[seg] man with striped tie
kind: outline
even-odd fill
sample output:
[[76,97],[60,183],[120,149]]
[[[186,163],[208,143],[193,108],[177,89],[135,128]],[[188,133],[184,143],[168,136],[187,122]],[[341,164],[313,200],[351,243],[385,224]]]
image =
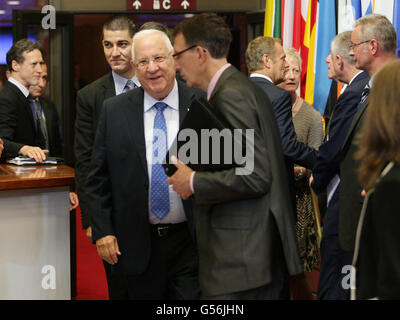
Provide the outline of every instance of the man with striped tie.
[[355,28],[352,32],[350,50],[350,56],[354,56],[356,68],[366,71],[369,75],[371,79],[363,92],[358,108],[349,127],[341,152],[340,175],[341,182],[339,186],[339,209],[338,232],[340,245],[346,252],[353,252],[354,248],[357,226],[362,207],[363,199],[361,195],[362,187],[357,178],[357,171],[359,164],[354,157],[357,147],[353,142],[362,126],[366,110],[368,106],[368,87],[379,86],[379,83],[374,83],[374,75],[387,63],[394,60],[396,56],[397,39],[396,32],[392,24],[385,16],[377,14],[371,14],[358,19],[355,23]]
[[[82,225],[83,229],[86,229],[86,235],[91,241],[92,233],[90,218],[88,215],[88,206],[87,193],[85,184],[88,175],[93,146],[99,119],[104,101],[109,98],[126,92],[140,85],[135,74],[135,70],[131,64],[131,52],[132,38],[136,29],[135,23],[125,16],[114,16],[103,25],[103,38],[102,43],[105,57],[112,71],[99,79],[81,89],[77,95],[77,111],[75,127],[75,146],[76,165],[75,168],[77,189],[80,202]],[[106,273],[109,292],[109,297],[111,300],[127,298],[127,293],[125,287],[117,276],[113,275],[109,264],[104,263]]]
[[123,275],[130,299],[199,299],[198,272],[198,261],[196,249],[190,231],[192,211],[191,200],[183,201],[167,182],[167,177],[162,167],[162,163],[178,132],[180,122],[184,117],[192,101],[198,97],[195,91],[176,79],[175,63],[172,56],[173,48],[168,36],[160,30],[142,30],[135,34],[132,45],[132,57],[136,74],[142,87],[112,98],[105,101],[99,122],[87,184],[90,206],[89,210],[93,231],[93,237],[100,257],[112,266],[113,272]]

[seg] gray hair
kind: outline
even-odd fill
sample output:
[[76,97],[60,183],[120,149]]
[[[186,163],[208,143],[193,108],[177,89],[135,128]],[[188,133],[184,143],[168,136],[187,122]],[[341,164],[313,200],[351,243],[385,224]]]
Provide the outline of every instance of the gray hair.
[[173,47],[169,38],[168,35],[161,31],[153,29],[148,29],[146,30],[142,30],[138,32],[133,36],[132,47],[132,60],[135,60],[135,49],[134,51],[135,46],[135,42],[139,40],[148,36],[155,35],[160,35],[165,41],[166,46],[168,50],[168,53],[173,51]]
[[339,55],[349,63],[354,66],[355,61],[354,57],[349,55],[351,43],[351,37],[352,31],[345,31],[335,36],[333,40],[331,42],[331,51],[332,57]]
[[252,40],[248,45],[246,52],[246,62],[247,68],[249,73],[262,69],[262,59],[265,53],[266,54],[273,58],[275,49],[275,38],[261,36]]
[[394,27],[390,21],[384,15],[376,14],[372,14],[359,18],[355,23],[355,27],[360,26],[361,36],[361,41],[366,41],[372,39],[376,39],[381,46],[384,53],[389,54],[396,54],[397,42],[397,38],[396,31]]
[[301,72],[302,68],[302,61],[301,57],[299,53],[296,49],[292,48],[285,50],[286,58],[287,59],[291,59],[295,60],[298,64],[300,72]]

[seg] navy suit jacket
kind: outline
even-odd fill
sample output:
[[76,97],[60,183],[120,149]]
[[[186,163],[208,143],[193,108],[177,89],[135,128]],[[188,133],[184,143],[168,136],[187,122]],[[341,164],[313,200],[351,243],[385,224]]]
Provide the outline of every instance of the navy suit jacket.
[[269,98],[273,106],[281,138],[284,155],[292,161],[305,167],[312,169],[316,159],[316,151],[297,140],[297,137],[292,120],[292,106],[290,94],[285,90],[274,85],[273,83],[266,79],[261,77],[250,77],[250,80],[254,82],[262,88]]
[[329,183],[336,174],[339,174],[340,169],[341,149],[355,113],[357,112],[357,108],[363,89],[369,80],[369,76],[365,71],[357,75],[357,76],[345,90],[339,98],[334,108],[333,114],[331,118],[329,134],[329,139],[320,146],[317,156],[317,160],[313,170],[313,178],[312,188],[316,193],[320,193],[324,191]]

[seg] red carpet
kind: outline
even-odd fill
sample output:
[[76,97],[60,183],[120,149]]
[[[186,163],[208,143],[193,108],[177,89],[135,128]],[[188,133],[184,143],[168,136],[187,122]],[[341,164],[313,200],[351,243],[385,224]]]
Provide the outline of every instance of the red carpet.
[[96,247],[86,238],[85,230],[82,230],[80,211],[79,206],[76,211],[76,237],[77,281],[77,295],[72,299],[77,300],[108,300],[108,292],[105,273],[102,261],[101,260],[97,253]]

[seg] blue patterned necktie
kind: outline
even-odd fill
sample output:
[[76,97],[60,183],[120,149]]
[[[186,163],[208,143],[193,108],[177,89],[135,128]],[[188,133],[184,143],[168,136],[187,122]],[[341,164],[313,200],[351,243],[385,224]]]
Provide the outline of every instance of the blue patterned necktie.
[[157,111],[154,121],[153,135],[152,154],[151,190],[151,210],[160,220],[170,211],[169,190],[167,183],[166,184],[167,177],[163,168],[162,164],[167,152],[167,131],[165,118],[163,112],[168,105],[162,102],[158,102],[153,106]]
[[133,81],[129,79],[126,84],[124,88],[123,89],[123,93],[124,93],[132,89],[137,87]]

